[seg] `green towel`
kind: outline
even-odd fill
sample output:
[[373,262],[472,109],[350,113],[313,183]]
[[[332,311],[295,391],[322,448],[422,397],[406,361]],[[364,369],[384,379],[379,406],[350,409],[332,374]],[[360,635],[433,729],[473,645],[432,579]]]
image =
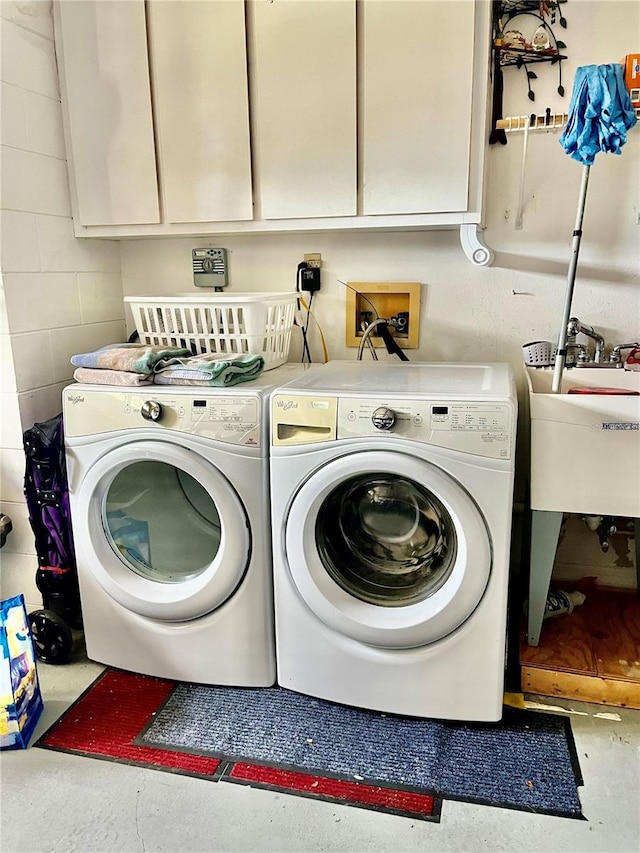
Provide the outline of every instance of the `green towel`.
[[221,356],[215,357],[208,353],[202,355],[187,357],[174,357],[161,359],[154,367],[154,380],[155,384],[176,385],[195,385],[217,387],[227,387],[253,380],[261,374],[264,368],[264,358],[260,355],[242,355],[235,357]]

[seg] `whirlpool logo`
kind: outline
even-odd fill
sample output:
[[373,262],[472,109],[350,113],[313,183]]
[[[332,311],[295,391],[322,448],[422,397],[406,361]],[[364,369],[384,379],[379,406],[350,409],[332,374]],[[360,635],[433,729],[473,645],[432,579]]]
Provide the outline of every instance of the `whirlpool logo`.
[[283,411],[288,411],[293,409],[297,409],[299,406],[298,402],[289,400],[290,401],[284,400],[276,400],[276,406]]
[[79,403],[83,403],[85,400],[84,396],[77,394],[70,394],[72,395],[67,395],[66,400],[70,403],[74,405]]

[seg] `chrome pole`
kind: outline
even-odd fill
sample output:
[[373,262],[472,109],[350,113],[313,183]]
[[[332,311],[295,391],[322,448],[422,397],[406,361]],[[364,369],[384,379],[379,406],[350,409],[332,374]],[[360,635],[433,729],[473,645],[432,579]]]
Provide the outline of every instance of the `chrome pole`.
[[582,231],[582,227],[590,170],[590,165],[583,165],[582,177],[575,225],[573,233],[572,246],[572,252],[568,272],[563,318],[559,334],[552,386],[552,393],[560,393],[562,378],[566,360],[566,354],[567,328],[570,316]]

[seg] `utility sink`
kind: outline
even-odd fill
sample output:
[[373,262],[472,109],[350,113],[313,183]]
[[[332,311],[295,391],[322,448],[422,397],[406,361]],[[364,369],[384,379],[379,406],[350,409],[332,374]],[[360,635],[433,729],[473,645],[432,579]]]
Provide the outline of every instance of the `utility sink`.
[[531,427],[531,508],[536,510],[633,517],[640,517],[640,396],[622,395],[568,393],[570,389],[588,389],[617,388],[640,392],[640,372],[614,368],[574,368],[564,371],[560,394],[552,393],[553,368],[534,368],[526,366],[529,395]]

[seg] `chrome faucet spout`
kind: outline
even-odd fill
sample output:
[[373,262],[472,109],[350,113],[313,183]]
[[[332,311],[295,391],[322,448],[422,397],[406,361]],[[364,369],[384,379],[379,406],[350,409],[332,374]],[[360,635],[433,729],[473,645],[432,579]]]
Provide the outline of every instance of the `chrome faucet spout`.
[[605,339],[597,333],[593,327],[582,323],[578,318],[574,317],[569,320],[567,327],[567,335],[569,340],[574,340],[578,334],[582,334],[594,340],[595,344],[593,360],[596,363],[601,363],[604,359]]
[[640,342],[637,341],[624,344],[617,345],[612,349],[610,357],[610,362],[620,366],[622,366],[622,350],[638,348],[640,347]]

